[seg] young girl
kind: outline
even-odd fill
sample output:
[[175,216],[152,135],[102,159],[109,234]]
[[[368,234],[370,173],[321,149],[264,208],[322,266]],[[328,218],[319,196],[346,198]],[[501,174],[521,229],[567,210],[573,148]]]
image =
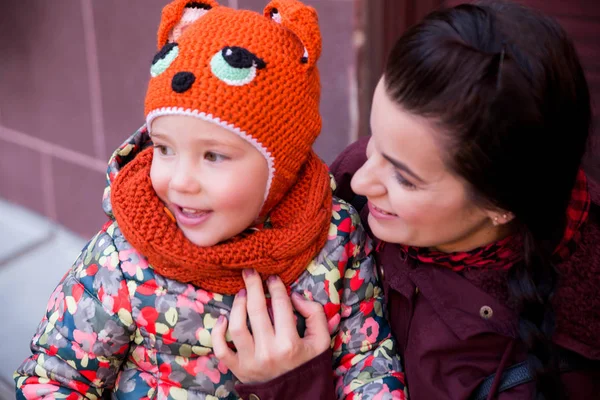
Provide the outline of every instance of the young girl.
[[[376,250],[392,328],[397,339],[412,400],[473,399],[598,399],[600,388],[600,189],[580,168],[590,130],[591,112],[588,86],[573,44],[555,21],[515,4],[495,1],[436,11],[405,33],[395,45],[373,99],[370,137],[350,146],[330,167],[338,182],[337,194],[359,206],[363,195],[367,201],[360,214],[379,241]],[[303,372],[306,383],[326,370],[316,367]]]
[[[357,213],[345,203],[332,197],[327,168],[310,149],[320,130],[318,73],[316,63],[322,49],[315,11],[294,0],[273,0],[263,15],[221,7],[213,0],[176,0],[164,8],[158,35],[159,53],[154,57],[145,105],[146,123],[111,158],[103,206],[110,220],[88,244],[54,292],[32,343],[33,355],[21,365],[15,375],[18,398],[98,398],[108,396],[123,398],[256,399],[253,385],[277,377],[285,384],[287,372],[316,357],[329,371],[316,379],[317,389],[288,386],[280,390],[304,394],[304,398],[353,398],[403,398],[403,378],[391,333],[383,315],[382,297]],[[245,315],[248,310],[254,340],[240,342],[240,326],[230,323],[240,357],[257,357],[279,351],[278,361],[261,370],[259,378],[245,373],[244,364],[228,368],[214,356],[211,330],[231,315]],[[274,329],[259,329],[251,310],[269,310],[268,303],[245,302],[261,285],[266,279],[272,302],[292,309],[287,293],[300,315],[285,320],[277,308],[272,314]],[[304,345],[302,352],[288,353],[290,343]]]

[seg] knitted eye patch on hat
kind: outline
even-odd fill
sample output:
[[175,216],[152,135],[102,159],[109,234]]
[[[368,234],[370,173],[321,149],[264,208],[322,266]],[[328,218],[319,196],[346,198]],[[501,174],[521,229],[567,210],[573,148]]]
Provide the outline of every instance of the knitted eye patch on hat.
[[234,10],[220,5],[214,0],[189,1],[176,0],[164,7],[158,34],[158,50],[150,70],[151,77],[145,102],[146,125],[149,130],[154,119],[164,115],[188,115],[220,125],[253,145],[266,159],[270,174],[260,216],[269,215],[273,227],[248,236],[239,236],[211,247],[201,248],[188,241],[176,224],[163,211],[164,206],[152,188],[149,172],[152,161],[152,149],[145,150],[121,170],[112,185],[111,200],[115,217],[126,239],[148,259],[153,268],[168,278],[193,283],[205,289],[227,294],[235,293],[244,287],[240,272],[244,268],[255,268],[264,277],[276,274],[287,284],[292,283],[318,253],[326,241],[331,215],[331,193],[327,168],[311,149],[321,129],[319,109],[320,85],[316,64],[322,47],[316,11],[295,0],[274,0],[267,5],[263,15],[245,10]]

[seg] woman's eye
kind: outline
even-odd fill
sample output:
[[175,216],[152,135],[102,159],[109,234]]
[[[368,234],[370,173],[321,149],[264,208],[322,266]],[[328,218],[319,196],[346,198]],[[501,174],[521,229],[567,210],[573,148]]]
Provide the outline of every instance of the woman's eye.
[[227,158],[226,156],[213,152],[206,152],[204,156],[204,159],[210,162],[218,162],[226,160]]
[[159,153],[160,155],[165,156],[171,155],[172,153],[171,149],[166,146],[162,145],[154,145],[155,151]]
[[399,184],[410,190],[412,190],[416,189],[416,185],[405,179],[400,173],[396,172],[395,173],[395,177]]
[[168,68],[179,55],[179,48],[177,43],[168,43],[156,54],[153,60],[151,68],[151,76],[156,77],[158,76],[168,69]]

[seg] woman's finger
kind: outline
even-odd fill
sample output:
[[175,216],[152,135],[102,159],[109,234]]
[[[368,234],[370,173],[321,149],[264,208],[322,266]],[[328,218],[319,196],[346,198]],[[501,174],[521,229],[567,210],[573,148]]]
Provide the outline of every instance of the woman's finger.
[[235,374],[238,369],[239,361],[238,355],[228,347],[226,340],[226,334],[228,323],[225,316],[221,315],[212,330],[211,335],[213,348],[213,352],[216,358]]
[[245,357],[252,356],[254,353],[254,341],[252,335],[249,330],[247,324],[247,315],[246,311],[247,297],[246,290],[242,289],[235,297],[233,303],[229,318],[229,332],[232,340],[240,356]]
[[261,278],[255,270],[251,269],[247,269],[243,271],[243,275],[247,291],[246,308],[253,334],[255,346],[263,346],[267,347],[273,345],[274,335],[274,329],[267,309],[265,296]]
[[317,351],[316,355],[326,350],[330,345],[331,338],[329,332],[327,319],[322,305],[316,302],[307,300],[301,295],[297,293],[293,293],[291,297],[293,306],[306,320],[306,328],[304,336],[302,340]]
[[297,332],[296,324],[291,301],[284,284],[278,276],[272,276],[268,278],[267,283],[271,299],[271,303],[273,314],[276,335],[291,338],[298,338],[299,336]]

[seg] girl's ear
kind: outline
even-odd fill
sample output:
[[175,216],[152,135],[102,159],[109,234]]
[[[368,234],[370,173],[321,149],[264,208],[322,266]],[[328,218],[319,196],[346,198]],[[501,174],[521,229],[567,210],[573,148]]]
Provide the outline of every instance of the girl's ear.
[[296,0],[272,0],[264,10],[264,15],[283,25],[294,33],[303,43],[305,50],[304,54],[300,56],[300,62],[311,68],[315,66],[321,54],[322,45],[317,13],[314,8],[307,6]]
[[174,0],[163,8],[160,25],[158,30],[157,47],[160,50],[167,43],[175,42],[181,35],[186,28],[214,8],[220,7],[216,0],[200,0],[196,1],[184,0]]

